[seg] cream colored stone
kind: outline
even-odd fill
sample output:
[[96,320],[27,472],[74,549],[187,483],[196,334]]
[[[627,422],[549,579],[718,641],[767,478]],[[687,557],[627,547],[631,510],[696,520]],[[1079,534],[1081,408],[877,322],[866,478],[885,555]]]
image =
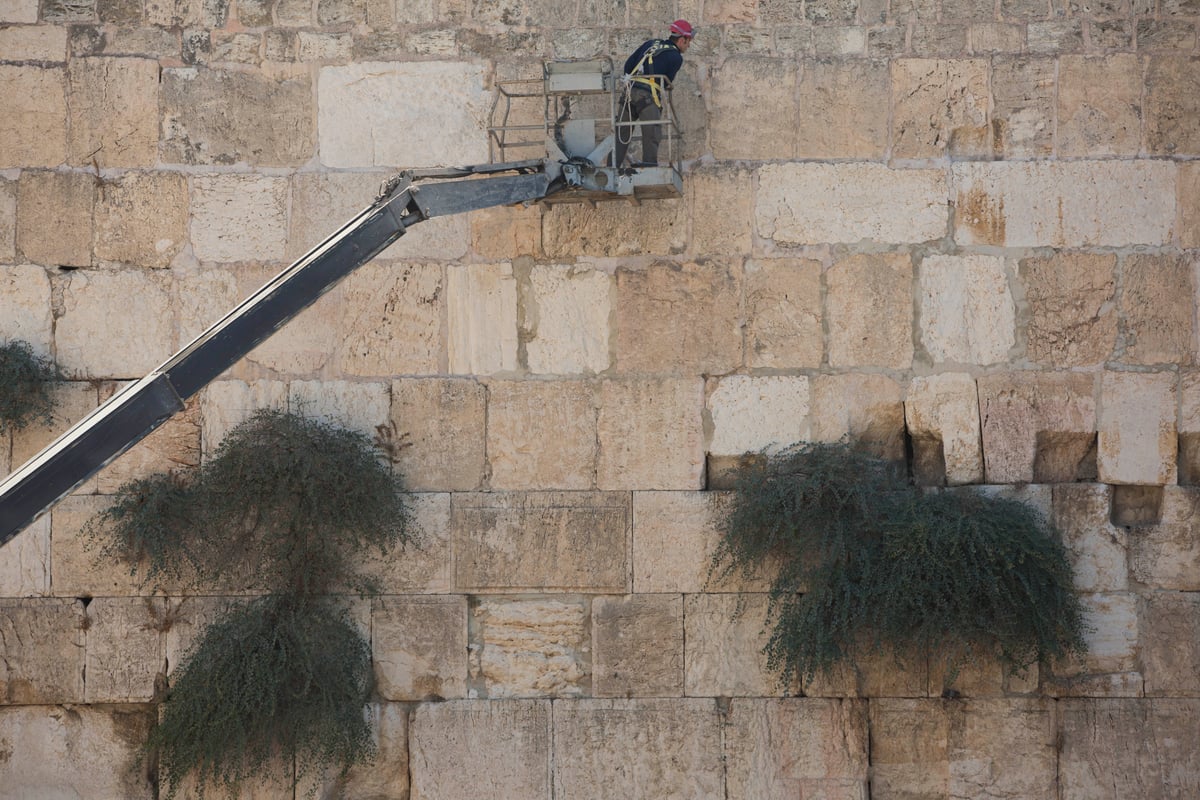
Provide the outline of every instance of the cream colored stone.
[[596,208],[575,204],[556,204],[547,209],[543,214],[542,241],[546,256],[563,260],[574,256],[609,257],[676,254],[685,251],[688,241],[688,214],[684,203],[669,201],[644,203],[636,206],[628,203],[601,203]]
[[688,196],[685,202],[693,220],[688,250],[698,255],[736,255],[749,254],[752,249],[752,227],[746,223],[752,217],[753,199],[752,172],[742,167],[720,165],[692,170],[684,187]]
[[223,174],[219,175],[199,175],[193,178],[190,234],[195,255],[200,261],[223,262],[281,260],[284,256],[287,234],[286,216],[287,180],[280,177],[245,174]]
[[54,405],[49,424],[35,423],[12,433],[12,465],[17,468],[36,455],[77,422],[93,411],[98,406],[98,393],[94,384],[70,381],[58,383],[52,389]]
[[[1200,112],[1200,69],[1194,56],[1181,54],[1157,55],[1148,59],[1144,80],[1144,94],[1143,98],[1145,151],[1151,154],[1175,157],[1200,155],[1200,134],[1192,122]],[[1190,33],[1192,41],[1190,49],[1194,48],[1195,34],[1193,29]]]
[[928,450],[940,450],[945,482],[951,485],[979,483],[984,475],[980,430],[979,402],[975,380],[967,373],[946,373],[937,375],[914,377],[909,386],[904,408],[908,431],[913,440],[914,459],[937,459],[937,453]]
[[133,265],[159,268],[168,267],[187,242],[188,200],[187,181],[183,175],[163,172],[155,173],[129,172],[117,180],[104,183],[97,199],[95,221],[95,255],[98,260],[120,262]]
[[795,136],[797,157],[803,159],[851,159],[863,161],[878,161],[884,158],[888,146],[889,76],[888,61],[875,59],[808,60],[804,63],[799,82],[799,123]]
[[384,597],[377,601],[372,616],[372,647],[377,689],[382,699],[405,701],[465,698],[468,671],[467,652],[467,604],[464,596],[413,596]]
[[0,640],[4,645],[3,657],[0,661],[0,697],[4,704],[23,705],[75,703],[84,701],[85,612],[82,602],[74,599],[40,598],[0,599]]
[[1142,77],[1142,60],[1134,53],[1113,53],[1103,56],[1060,55],[1059,59],[1058,102],[1058,151],[1061,156],[1092,157],[1107,155],[1136,156],[1140,145]]
[[530,372],[537,374],[571,374],[604,372],[610,365],[609,324],[612,303],[613,281],[611,274],[596,270],[577,269],[561,265],[534,265],[520,297],[521,338],[524,343]]
[[205,457],[211,456],[230,431],[250,418],[256,410],[263,409],[286,410],[288,405],[288,388],[286,384],[278,381],[258,381],[251,383],[234,380],[219,380],[206,387],[201,397],[201,415],[202,419],[201,440]]
[[1177,397],[1176,376],[1172,373],[1124,373],[1111,371],[1103,373],[1100,390],[1100,403],[1098,413],[1098,448],[1097,455],[1100,480],[1107,483],[1130,484],[1166,484],[1175,482],[1178,442],[1176,422]]
[[411,542],[390,549],[383,553],[374,552],[357,557],[359,574],[377,582],[380,593],[387,594],[413,592],[436,593],[449,592],[452,587],[453,573],[450,520],[450,493],[411,493],[406,496]]
[[699,378],[607,380],[600,385],[597,427],[598,432],[597,487],[603,489],[701,489],[704,476],[704,453],[702,423],[703,385]]
[[82,597],[121,597],[149,593],[158,586],[143,587],[145,572],[141,565],[133,567],[123,559],[100,556],[100,542],[90,541],[85,531],[87,523],[111,504],[113,498],[99,495],[77,495],[66,497],[52,508],[50,517],[51,535],[50,588],[54,596],[66,599]]
[[[201,426],[198,402],[191,402],[184,411],[177,413],[99,472],[94,479],[96,490],[102,494],[114,493],[127,482],[174,470],[185,470],[199,466],[201,454]],[[124,386],[107,385],[102,387],[100,399],[103,403]]]
[[34,0],[8,0],[0,9],[0,21],[7,23],[38,23],[38,3]]
[[893,379],[882,375],[862,373],[848,373],[831,375],[815,375],[810,379],[811,391],[811,441],[833,442],[848,438],[879,457],[899,462],[904,456],[905,414],[901,386]]
[[92,264],[93,213],[95,202],[96,180],[94,176],[79,172],[39,172],[25,170],[19,180],[16,227],[16,247],[26,260],[45,266],[63,266],[86,267]]
[[6,795],[15,798],[121,797],[125,800],[148,800],[158,796],[146,762],[138,757],[139,748],[154,725],[154,712],[144,708],[94,708],[86,706],[42,706],[0,708],[0,748],[7,756],[0,761],[0,785]]
[[684,597],[685,643],[685,694],[694,697],[712,697],[775,696],[792,693],[769,667],[764,650],[772,633],[765,625],[769,597],[764,594],[697,594]]
[[724,741],[727,770],[727,797],[731,800],[782,800],[799,797],[822,797],[831,800],[862,800],[867,797],[868,763],[867,703],[863,701],[810,698],[760,699],[738,698],[732,701]]
[[671,797],[717,800],[724,797],[722,774],[719,718],[713,700],[644,699],[640,700],[586,700],[554,703],[553,714],[555,753],[571,753],[570,758],[556,758],[553,765],[555,797],[564,800],[607,797],[647,800]]
[[63,163],[67,154],[67,111],[64,69],[30,66],[0,65],[0,103],[7,111],[0,117],[0,169],[11,168],[55,167]]
[[372,438],[388,421],[390,408],[389,385],[385,383],[337,381],[293,381],[289,387],[289,403],[292,413],[317,420],[325,424],[358,432]]
[[[1143,625],[1139,613],[1137,595],[1125,592],[1080,594],[1083,611],[1082,618],[1086,627],[1083,635],[1087,650],[1082,660],[1082,671],[1086,673],[1113,673],[1135,670],[1138,665],[1137,657]],[[1147,661],[1143,656],[1142,663],[1144,669]]]
[[821,262],[804,259],[755,259],[747,262],[745,267],[746,339],[746,362],[750,368],[814,368],[820,366],[824,352],[822,324],[823,320],[820,294]]
[[808,439],[810,432],[811,391],[808,378],[804,376],[768,376],[758,377],[734,375],[710,381],[706,409],[711,432],[706,450],[713,455],[739,455],[755,452],[776,452]]
[[71,59],[67,69],[69,111],[68,158],[71,163],[80,166],[121,167],[150,167],[158,161],[159,120],[158,114],[159,64],[155,59],[89,57]]
[[914,351],[913,344],[912,264],[909,256],[898,254],[864,254],[851,256],[834,264],[826,273],[827,292],[826,305],[829,363],[835,367],[874,366],[906,369],[911,366]]
[[[313,787],[316,796],[323,799],[338,798],[345,800],[409,800],[408,706],[398,703],[371,703],[370,708],[370,721],[373,742],[377,750],[375,758],[370,763],[353,765],[343,776],[335,769],[328,772],[321,787]],[[296,789],[296,795],[307,796],[308,786],[303,781]]]
[[51,282],[45,269],[36,265],[0,266],[0,340],[6,342],[18,340],[28,343],[40,354],[47,355],[52,339],[53,324],[51,298]]
[[455,558],[455,589],[462,591],[575,591],[623,593],[629,590],[629,557],[627,551],[631,520],[629,492],[526,492],[455,494],[452,499],[451,520]]
[[551,713],[549,700],[512,700],[503,702],[459,701],[419,705],[413,713],[409,727],[409,745],[411,800],[429,800],[474,796],[493,798],[497,800],[551,800]]
[[597,453],[597,424],[593,385],[578,381],[497,381],[488,385],[487,428],[487,451],[491,472],[491,487],[497,489],[591,489],[595,476]]
[[519,599],[483,598],[472,609],[471,677],[481,685],[483,696],[491,698],[535,697],[577,697],[590,693],[591,676],[590,657],[590,635],[587,629],[587,605],[582,599],[526,598]]
[[1151,592],[1143,598],[1138,621],[1138,641],[1141,665],[1145,678],[1145,693],[1147,697],[1181,696],[1195,697],[1200,687],[1200,597],[1194,593],[1172,592]]
[[1098,427],[1093,376],[1084,374],[1018,372],[983,376],[977,380],[986,479],[987,483],[1016,483],[1033,481],[1040,460],[1046,457],[1045,448],[1053,446],[1056,437],[1075,437],[1089,441]]
[[1105,254],[1057,253],[1045,258],[1031,258],[1020,261],[1019,273],[1030,315],[1026,330],[1026,347],[1029,358],[1037,363],[1054,367],[1092,366],[1108,360],[1116,343],[1118,316],[1115,301],[1115,256]]
[[746,56],[735,56],[725,60],[713,77],[713,87],[708,97],[709,115],[708,135],[713,154],[718,160],[749,159],[786,159],[795,156],[799,115],[805,110],[798,107],[794,89],[799,75],[798,65],[794,60]]
[[[34,61],[41,62],[61,62],[65,60],[67,52],[67,27],[52,25],[32,25],[30,26],[12,26],[0,30],[0,51],[6,60],[22,62]],[[25,21],[36,22],[36,3],[34,9],[34,19]],[[21,21],[5,19],[5,23]],[[0,19],[7,15],[0,10]],[[11,0],[6,6],[17,4]]]
[[351,59],[353,40],[349,33],[343,33],[321,34],[302,30],[297,33],[297,57],[299,61],[307,63],[322,61],[347,61]]
[[1034,158],[1051,156],[1054,149],[1056,106],[1057,59],[1038,56],[1015,56],[994,59],[991,66],[992,105],[990,113],[991,148],[994,154],[1006,158]]
[[375,172],[300,172],[293,176],[291,182],[291,198],[285,258],[294,261],[340,229],[342,225],[366,209],[373,201],[382,182],[389,177],[389,173]]
[[1118,160],[1057,162],[1045,161],[962,163],[953,165],[955,202],[954,237],[959,245],[993,245],[1009,247],[1081,247],[1167,244],[1171,241],[1175,217],[1175,166],[1171,162],[1151,160],[1123,161]]
[[17,182],[0,179],[0,263],[12,262],[16,256],[16,214]]
[[367,62],[323,68],[319,71],[317,97],[321,163],[331,167],[396,166],[428,167],[487,162],[486,139],[481,126],[487,115],[488,96],[483,90],[483,66],[464,62]]
[[635,594],[622,596],[604,596],[595,598],[592,603],[593,679],[593,694],[598,697],[673,697],[683,695],[684,653],[683,600],[680,595]]
[[1177,230],[1181,246],[1189,248],[1200,248],[1200,164],[1193,162],[1179,164],[1178,187],[1178,215]]
[[227,269],[218,267],[210,269],[175,270],[175,305],[179,320],[179,343],[185,346],[234,309],[242,298],[236,274]]
[[391,455],[407,488],[418,490],[447,490],[470,491],[478,488],[483,480],[485,465],[485,418],[486,390],[480,383],[466,379],[414,378],[393,381],[388,439],[395,446]]
[[1200,544],[1196,539],[1197,516],[1200,512],[1200,490],[1193,487],[1165,486],[1163,490],[1161,520],[1158,524],[1139,529],[1136,535],[1131,537],[1130,570],[1134,580],[1154,590],[1200,591]]
[[186,596],[178,598],[168,598],[167,612],[171,623],[164,634],[164,645],[168,675],[172,675],[187,662],[193,648],[204,636],[209,626],[250,601],[246,598],[217,596]]
[[[165,361],[175,349],[174,320],[165,278],[137,270],[103,273],[76,271],[67,276],[63,286],[62,312],[56,323],[57,358],[62,367],[71,374],[86,378],[140,378]],[[116,308],[124,309],[120,314],[111,313]],[[130,303],[129,298],[137,298],[137,303]]]
[[[533,205],[528,207],[518,205],[496,207],[475,212],[466,217],[470,223],[470,249],[478,259],[499,260],[512,259],[521,256],[539,256],[541,251],[543,205]],[[460,216],[445,219],[461,219]]]
[[1015,343],[1015,304],[1008,283],[1004,258],[970,253],[961,256],[933,255],[923,258],[918,271],[919,310],[921,342],[934,363],[950,362],[985,366],[1007,361],[1009,352]]
[[1122,290],[1119,306],[1125,343],[1124,362],[1147,365],[1168,363],[1173,364],[1188,364],[1192,362],[1195,344],[1194,305],[1193,301],[1195,258],[1179,255],[1131,254],[1125,258],[1122,267]]
[[1053,521],[1060,532],[1072,566],[1074,586],[1079,592],[1112,592],[1125,591],[1128,587],[1128,536],[1126,530],[1112,524],[1110,518],[1112,488],[1102,484],[1064,484],[1053,487]]
[[164,669],[165,657],[163,636],[160,626],[165,617],[166,600],[160,598],[95,598],[86,608],[87,623],[85,673],[85,701],[89,703],[123,703],[148,702],[154,697],[156,676]]
[[35,520],[0,548],[0,598],[34,597],[48,595],[50,591],[50,515],[46,514]]
[[447,280],[448,355],[450,372],[456,374],[488,374],[515,370],[517,366],[518,338],[517,287],[510,262],[490,265],[453,266],[447,267]]
[[899,59],[892,62],[891,85],[894,102],[892,127],[893,133],[892,156],[896,158],[935,158],[944,156],[965,157],[983,155],[989,151],[988,106],[988,61],[981,59]]

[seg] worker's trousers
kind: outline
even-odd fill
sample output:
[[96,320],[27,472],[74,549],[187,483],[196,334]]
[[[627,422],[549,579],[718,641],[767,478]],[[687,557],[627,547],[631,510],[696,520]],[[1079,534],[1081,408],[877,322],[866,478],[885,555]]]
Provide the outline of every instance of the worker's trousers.
[[[655,104],[650,90],[640,85],[634,85],[630,90],[629,103],[623,103],[619,123],[616,129],[616,140],[614,156],[614,165],[620,167],[623,163],[630,143],[637,128],[623,123],[635,121],[656,123],[662,119],[662,109]],[[659,145],[662,139],[663,129],[662,124],[647,124],[640,127],[642,142],[642,161],[649,164],[657,164]]]

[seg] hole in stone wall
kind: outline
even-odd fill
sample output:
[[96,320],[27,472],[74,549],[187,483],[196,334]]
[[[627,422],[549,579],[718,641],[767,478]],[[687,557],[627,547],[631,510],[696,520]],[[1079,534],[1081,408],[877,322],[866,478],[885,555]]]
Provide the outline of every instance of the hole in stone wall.
[[946,482],[946,471],[943,440],[939,435],[923,434],[918,436],[909,436],[910,449],[909,460],[913,481],[919,486],[944,486]]
[[1179,476],[1178,480],[1181,485],[1200,485],[1200,433],[1184,433],[1179,436],[1178,470]]
[[765,457],[761,454],[748,454],[735,456],[707,454],[706,462],[705,489],[710,490],[728,490],[733,488],[742,470],[752,465],[764,463]]
[[1093,432],[1067,432],[1039,431],[1036,435],[1033,481],[1037,483],[1066,483],[1095,481],[1098,475],[1097,460],[1097,434]]
[[1163,486],[1113,485],[1111,495],[1110,520],[1113,525],[1124,527],[1132,527],[1153,525],[1160,522],[1163,493]]

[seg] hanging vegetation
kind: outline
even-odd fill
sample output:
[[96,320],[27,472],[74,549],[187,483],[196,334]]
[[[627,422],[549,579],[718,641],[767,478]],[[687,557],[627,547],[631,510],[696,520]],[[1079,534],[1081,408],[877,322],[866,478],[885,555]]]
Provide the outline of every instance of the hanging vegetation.
[[13,340],[0,345],[0,433],[9,430],[20,430],[33,423],[49,424],[55,405],[52,384],[61,378],[58,369],[51,359],[36,355],[28,343],[18,340]]

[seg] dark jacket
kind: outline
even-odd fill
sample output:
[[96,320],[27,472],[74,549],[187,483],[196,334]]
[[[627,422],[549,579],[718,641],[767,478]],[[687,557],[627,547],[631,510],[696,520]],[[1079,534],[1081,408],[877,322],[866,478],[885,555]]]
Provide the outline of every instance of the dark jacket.
[[647,52],[654,48],[653,54],[642,63],[641,71],[635,74],[646,75],[661,75],[673,82],[683,62],[683,55],[674,44],[668,40],[652,39],[640,45],[625,62],[624,69],[625,74],[633,74]]

